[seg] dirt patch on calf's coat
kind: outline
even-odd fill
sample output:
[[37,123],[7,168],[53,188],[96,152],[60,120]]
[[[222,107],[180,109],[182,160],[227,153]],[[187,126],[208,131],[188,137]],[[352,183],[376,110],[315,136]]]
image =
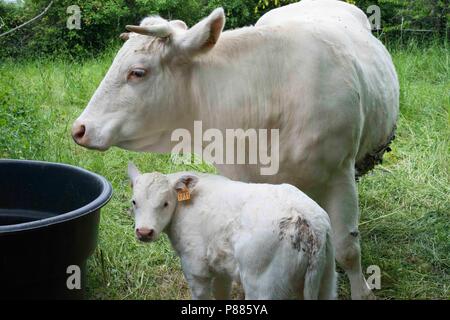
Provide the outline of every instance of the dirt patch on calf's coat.
[[320,244],[316,235],[312,229],[310,223],[305,219],[301,216],[296,216],[294,217],[284,218],[280,221],[279,226],[280,230],[279,233],[279,237],[280,241],[284,239],[288,236],[290,237],[291,244],[294,249],[298,251],[302,251],[308,254],[310,257],[316,254],[320,246]]

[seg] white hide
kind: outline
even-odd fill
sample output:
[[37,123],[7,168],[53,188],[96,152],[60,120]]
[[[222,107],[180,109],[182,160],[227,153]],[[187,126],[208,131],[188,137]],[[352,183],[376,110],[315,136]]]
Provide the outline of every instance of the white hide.
[[[133,194],[136,229],[155,230],[151,240],[157,240],[162,231],[167,233],[174,248],[180,257],[184,273],[194,299],[230,299],[231,281],[241,282],[247,299],[334,299],[336,295],[336,280],[334,254],[331,242],[331,226],[326,212],[317,204],[296,188],[289,185],[248,184],[234,181],[218,176],[186,172],[166,175],[155,173],[136,176],[132,168],[129,175],[133,182]],[[174,186],[187,177],[193,177],[194,185],[190,185],[191,200],[187,202],[178,202]]]
[[[390,55],[380,41],[371,34],[368,21],[363,12],[354,6],[337,0],[304,0],[298,3],[269,12],[253,27],[221,32],[225,18],[222,10],[217,10],[197,25],[187,30],[177,23],[172,24],[173,34],[163,39],[133,33],[118,54],[105,78],[74,127],[75,132],[85,125],[85,135],[76,141],[85,147],[104,150],[114,146],[137,151],[170,152],[173,146],[170,142],[171,133],[178,128],[192,129],[195,120],[203,120],[203,129],[280,129],[279,173],[273,176],[261,176],[259,165],[221,165],[217,168],[224,175],[235,180],[280,184],[287,183],[297,186],[321,205],[330,215],[338,261],[349,275],[353,299],[371,298],[371,293],[362,273],[358,229],[358,199],[355,181],[355,165],[369,155],[388,143],[395,127],[399,108],[399,83]],[[149,69],[147,76],[139,81],[127,81],[127,74],[137,66]],[[161,23],[162,18],[146,18],[141,26],[147,27]]]

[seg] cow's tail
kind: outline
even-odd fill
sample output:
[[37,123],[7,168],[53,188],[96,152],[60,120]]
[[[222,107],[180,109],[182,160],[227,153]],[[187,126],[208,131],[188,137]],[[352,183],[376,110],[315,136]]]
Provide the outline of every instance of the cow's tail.
[[304,300],[331,300],[336,299],[336,282],[335,259],[334,250],[331,239],[331,235],[327,232],[325,243],[321,247],[315,254],[310,257],[305,277],[304,290]]

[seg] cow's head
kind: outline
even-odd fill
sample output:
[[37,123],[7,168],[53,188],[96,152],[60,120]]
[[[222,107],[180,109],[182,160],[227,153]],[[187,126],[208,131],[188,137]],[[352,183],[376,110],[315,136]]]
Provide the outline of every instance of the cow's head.
[[212,12],[210,16],[189,29],[183,21],[168,21],[158,17],[149,17],[143,20],[140,26],[126,26],[130,33],[120,35],[126,41],[117,55],[111,67],[85,110],[73,125],[72,135],[76,143],[82,146],[103,151],[113,146],[136,151],[146,151],[158,144],[161,138],[182,125],[190,116],[192,106],[189,105],[189,76],[197,56],[205,54],[214,47],[220,36],[224,26],[225,20],[223,9],[219,8]]
[[128,174],[132,184],[133,192],[132,204],[135,220],[135,227],[136,237],[141,241],[148,242],[157,240],[162,232],[167,228],[171,221],[174,213],[177,207],[178,198],[177,193],[187,190],[192,193],[198,181],[198,177],[193,175],[184,175],[178,178],[171,180],[168,176],[158,173],[141,174],[134,164],[130,163],[128,167]]

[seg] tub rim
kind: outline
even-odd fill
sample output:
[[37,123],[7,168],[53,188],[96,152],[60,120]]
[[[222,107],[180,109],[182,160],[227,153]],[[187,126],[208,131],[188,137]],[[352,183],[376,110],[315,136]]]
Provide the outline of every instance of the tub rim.
[[92,172],[83,168],[68,164],[42,161],[28,160],[0,159],[0,165],[5,164],[21,164],[46,166],[55,167],[72,170],[81,173],[85,174],[100,182],[102,189],[101,193],[92,201],[84,206],[75,210],[57,215],[57,216],[35,221],[7,226],[0,226],[0,236],[7,234],[25,231],[30,231],[47,227],[67,222],[84,216],[92,213],[102,208],[111,200],[113,191],[111,184],[107,179],[100,175]]

